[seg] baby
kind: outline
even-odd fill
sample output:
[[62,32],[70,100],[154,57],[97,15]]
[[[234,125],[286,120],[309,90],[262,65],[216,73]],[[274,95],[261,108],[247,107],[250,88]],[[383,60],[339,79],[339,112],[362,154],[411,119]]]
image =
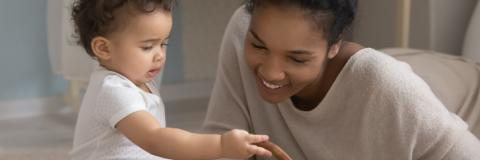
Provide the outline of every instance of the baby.
[[271,156],[271,152],[253,144],[267,141],[268,137],[264,135],[252,135],[242,130],[232,130],[221,135],[211,134],[197,134],[174,128],[165,128],[165,122],[164,107],[154,83],[154,79],[164,66],[166,48],[172,25],[172,11],[174,0],[76,0],[73,5],[72,16],[75,26],[75,31],[79,38],[79,42],[90,56],[98,61],[99,65],[91,76],[88,87],[81,106],[76,126],[73,146],[71,157],[76,160],[125,159],[199,159],[236,158],[245,159],[253,155],[266,156]]

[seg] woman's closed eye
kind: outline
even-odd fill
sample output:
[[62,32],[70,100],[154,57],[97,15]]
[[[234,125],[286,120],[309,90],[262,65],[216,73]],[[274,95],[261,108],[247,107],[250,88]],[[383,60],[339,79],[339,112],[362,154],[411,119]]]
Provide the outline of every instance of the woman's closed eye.
[[251,43],[252,47],[259,49],[267,49],[265,46],[254,43]]
[[304,64],[305,63],[309,61],[310,60],[301,59],[293,57],[289,57],[290,59],[296,63]]

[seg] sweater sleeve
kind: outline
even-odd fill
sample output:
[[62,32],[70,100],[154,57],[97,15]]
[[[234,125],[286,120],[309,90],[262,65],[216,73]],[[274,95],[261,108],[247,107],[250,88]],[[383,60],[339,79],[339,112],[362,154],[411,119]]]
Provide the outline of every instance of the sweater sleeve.
[[468,132],[461,132],[458,136],[457,140],[456,141],[452,147],[446,154],[443,159],[445,160],[449,160],[466,159],[476,160],[480,159],[480,147],[479,140],[472,134]]
[[[463,120],[453,113],[449,112],[443,104],[432,91],[425,81],[415,74],[407,64],[402,62],[396,62],[390,58],[385,58],[380,61],[375,61],[367,65],[374,65],[378,67],[369,67],[374,74],[370,74],[376,85],[376,89],[382,97],[374,100],[378,102],[386,105],[381,111],[390,111],[387,113],[394,113],[387,119],[391,122],[389,128],[396,132],[397,138],[401,139],[405,146],[411,153],[412,159],[432,160],[447,159],[478,160],[480,155],[480,141],[468,130],[468,126]],[[365,57],[373,59],[373,57]]]

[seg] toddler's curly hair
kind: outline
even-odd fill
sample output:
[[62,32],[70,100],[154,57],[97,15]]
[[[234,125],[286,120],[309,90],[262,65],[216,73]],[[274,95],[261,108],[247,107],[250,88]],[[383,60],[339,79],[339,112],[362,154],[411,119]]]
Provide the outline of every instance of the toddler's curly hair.
[[160,9],[161,11],[171,12],[175,4],[175,0],[75,0],[72,7],[71,17],[74,23],[74,33],[77,39],[77,43],[81,45],[91,57],[96,57],[90,45],[93,38],[97,36],[106,36],[111,33],[120,29],[126,25],[129,17],[128,14],[118,13],[121,11],[135,11],[142,13],[150,13]]

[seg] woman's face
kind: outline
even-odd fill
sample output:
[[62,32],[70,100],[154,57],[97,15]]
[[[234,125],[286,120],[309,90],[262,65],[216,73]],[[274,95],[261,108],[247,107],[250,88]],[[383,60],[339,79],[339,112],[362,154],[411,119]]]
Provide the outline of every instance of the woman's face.
[[245,41],[245,54],[247,63],[254,73],[259,91],[263,99],[271,103],[277,103],[295,95],[309,95],[315,92],[321,82],[326,63],[331,56],[337,54],[327,53],[327,43],[322,29],[317,29],[303,11],[298,8],[290,7],[258,6],[252,14],[251,23]]

